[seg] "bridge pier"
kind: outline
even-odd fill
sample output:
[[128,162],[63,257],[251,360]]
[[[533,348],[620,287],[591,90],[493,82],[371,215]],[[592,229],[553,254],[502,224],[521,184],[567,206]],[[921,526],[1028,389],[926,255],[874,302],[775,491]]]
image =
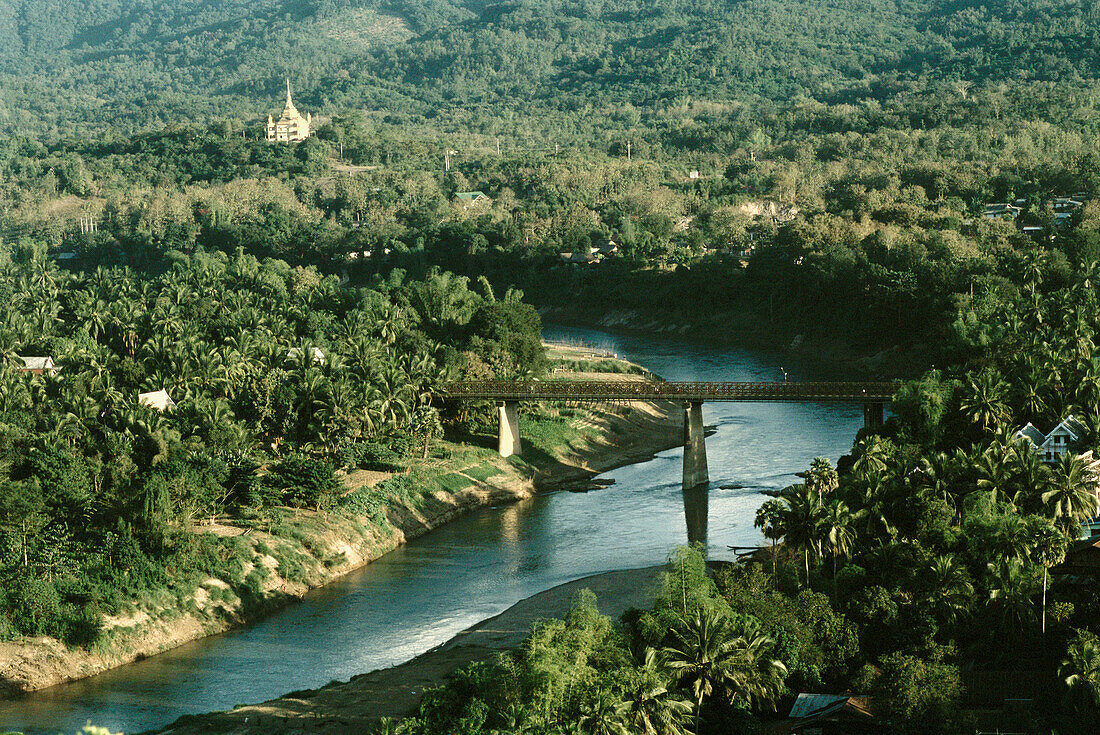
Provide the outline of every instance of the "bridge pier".
[[864,428],[874,429],[882,427],[884,422],[884,403],[880,402],[867,402],[863,404],[864,414]]
[[682,488],[688,490],[709,483],[709,474],[706,453],[704,430],[702,419],[702,402],[689,402],[684,404],[684,448]]
[[498,441],[498,450],[501,457],[507,457],[521,454],[522,448],[519,430],[518,411],[518,401],[500,401],[498,405],[499,428]]

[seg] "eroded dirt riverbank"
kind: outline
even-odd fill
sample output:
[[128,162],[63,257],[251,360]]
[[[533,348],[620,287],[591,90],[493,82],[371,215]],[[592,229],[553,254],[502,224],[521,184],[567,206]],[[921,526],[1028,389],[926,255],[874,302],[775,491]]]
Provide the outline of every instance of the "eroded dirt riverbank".
[[[93,675],[259,619],[274,610],[299,600],[303,595],[377,559],[401,545],[475,509],[524,499],[615,467],[638,462],[681,442],[679,407],[668,403],[602,407],[583,414],[589,432],[550,456],[538,457],[524,463],[492,462],[498,473],[459,491],[436,490],[414,506],[394,505],[386,510],[390,529],[382,534],[353,518],[296,510],[293,520],[309,540],[300,551],[307,567],[299,578],[288,579],[273,556],[258,551],[255,563],[268,567],[260,599],[247,606],[227,581],[211,576],[182,603],[171,601],[109,620],[110,639],[94,650],[70,649],[51,638],[22,639],[0,643],[0,694],[16,695]],[[286,542],[262,531],[228,526],[210,531],[238,535],[257,550]]]
[[259,735],[263,733],[320,732],[338,735],[359,735],[383,717],[399,718],[415,710],[425,690],[442,683],[455,671],[473,662],[490,659],[504,651],[517,648],[537,621],[562,616],[568,611],[578,592],[586,588],[596,593],[599,611],[615,619],[630,607],[645,608],[652,606],[662,566],[602,573],[558,586],[520,601],[502,613],[469,628],[447,642],[403,664],[353,677],[349,682],[331,684],[318,689],[291,693],[264,703],[237,707],[230,711],[185,717],[159,732],[165,735],[197,735],[201,733],[231,733],[235,735]]

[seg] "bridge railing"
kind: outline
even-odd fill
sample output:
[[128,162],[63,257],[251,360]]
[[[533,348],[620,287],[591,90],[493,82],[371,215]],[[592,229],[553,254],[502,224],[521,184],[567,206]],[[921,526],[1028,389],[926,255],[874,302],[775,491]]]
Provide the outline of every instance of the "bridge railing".
[[673,400],[696,401],[811,401],[888,402],[899,387],[897,382],[655,382],[637,380],[609,381],[516,381],[482,380],[453,382],[443,386],[443,396],[456,398],[510,400]]

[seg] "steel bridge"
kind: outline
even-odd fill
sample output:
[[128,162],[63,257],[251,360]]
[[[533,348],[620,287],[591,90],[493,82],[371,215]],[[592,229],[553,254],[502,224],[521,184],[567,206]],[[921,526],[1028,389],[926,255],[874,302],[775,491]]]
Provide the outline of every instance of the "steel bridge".
[[605,381],[562,380],[526,381],[481,380],[453,382],[443,386],[443,396],[449,398],[482,399],[503,401],[543,400],[594,401],[677,400],[691,403],[717,401],[885,403],[890,401],[899,386],[894,382],[675,382],[633,380]]
[[499,453],[505,457],[520,453],[522,447],[519,430],[518,404],[522,401],[559,400],[574,402],[648,401],[671,400],[682,402],[684,409],[684,449],[683,486],[686,490],[709,482],[701,404],[708,401],[779,402],[838,402],[863,404],[865,427],[882,426],[885,404],[890,402],[899,384],[894,382],[685,382],[634,380],[600,381],[568,380],[536,380],[520,381],[482,380],[453,382],[441,387],[441,398],[448,399],[491,400],[499,403]]

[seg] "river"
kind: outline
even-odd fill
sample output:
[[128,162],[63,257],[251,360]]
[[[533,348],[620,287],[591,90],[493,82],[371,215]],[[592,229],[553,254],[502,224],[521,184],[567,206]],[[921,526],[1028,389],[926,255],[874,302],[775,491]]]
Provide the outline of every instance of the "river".
[[[759,491],[784,487],[817,456],[836,458],[848,451],[862,422],[861,406],[832,404],[712,403],[704,405],[704,422],[716,428],[707,441],[711,482],[708,490],[687,494],[680,491],[681,449],[666,451],[649,461],[604,473],[614,484],[589,493],[554,492],[512,505],[479,510],[404,546],[252,626],[191,643],[164,654],[79,681],[0,703],[0,732],[12,729],[37,734],[74,733],[88,722],[131,733],[166,725],[182,715],[232,708],[235,704],[256,702],[405,661],[524,598],[573,579],[614,569],[649,566],[664,562],[672,549],[692,538],[705,538],[710,558],[732,558],[728,547],[761,543],[753,524],[754,511],[765,498]],[[602,348],[645,366],[669,380],[782,380],[814,379],[827,376],[786,356],[572,328],[546,327],[545,338]]]

